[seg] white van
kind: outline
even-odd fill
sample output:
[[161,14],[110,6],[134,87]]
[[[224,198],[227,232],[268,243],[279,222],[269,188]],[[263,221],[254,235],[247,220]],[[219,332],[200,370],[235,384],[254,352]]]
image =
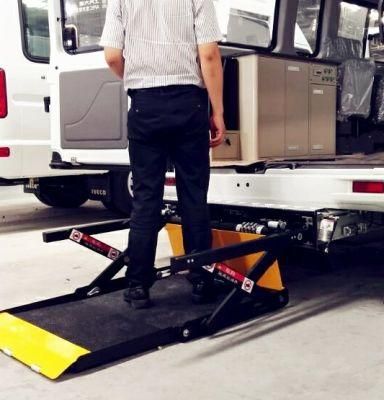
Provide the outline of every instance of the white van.
[[[72,207],[81,205],[89,198],[102,200],[108,207],[129,213],[130,197],[127,182],[129,160],[127,149],[126,123],[127,97],[120,82],[109,72],[98,44],[105,18],[106,0],[68,1],[28,0],[2,0],[0,15],[0,185],[26,183],[26,190],[35,193],[40,200],[51,206]],[[83,163],[89,165],[85,171],[52,169],[58,161],[61,167]],[[104,165],[114,165],[114,173]],[[118,169],[118,165],[124,165],[123,170]],[[76,43],[71,42],[72,34]]]

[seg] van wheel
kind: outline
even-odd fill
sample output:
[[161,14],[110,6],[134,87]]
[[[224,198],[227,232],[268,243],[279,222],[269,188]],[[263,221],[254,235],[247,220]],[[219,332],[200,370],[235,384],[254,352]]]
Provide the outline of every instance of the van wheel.
[[47,178],[39,180],[39,190],[34,193],[38,200],[44,204],[52,207],[67,208],[75,208],[79,207],[87,201],[89,197],[85,178],[81,176],[71,176],[73,177],[55,178]]
[[107,202],[108,201],[103,201],[104,206],[108,209],[115,212],[125,215],[129,216],[131,212],[132,208],[132,199],[133,195],[132,186],[132,175],[130,171],[115,171],[110,173],[110,190],[111,200]]

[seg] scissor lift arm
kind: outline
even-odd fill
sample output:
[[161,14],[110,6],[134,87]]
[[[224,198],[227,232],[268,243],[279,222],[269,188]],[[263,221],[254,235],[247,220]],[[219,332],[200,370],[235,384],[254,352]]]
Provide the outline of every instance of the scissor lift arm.
[[[246,241],[188,255],[171,258],[170,267],[157,269],[158,282],[152,290],[156,306],[148,310],[132,310],[122,300],[121,292],[126,286],[125,278],[114,278],[125,267],[124,253],[91,236],[100,233],[128,229],[130,220],[124,219],[43,233],[44,241],[48,243],[68,239],[111,259],[111,264],[88,285],[78,289],[72,294],[11,309],[0,313],[0,348],[7,354],[16,358],[47,377],[55,379],[65,372],[74,372],[90,368],[123,358],[143,353],[171,343],[182,342],[214,333],[221,329],[257,316],[261,313],[278,309],[288,303],[288,292],[281,282],[277,259],[286,248],[302,238],[301,232],[285,231],[253,239],[251,234]],[[215,274],[223,289],[216,302],[211,304],[195,305],[190,302],[190,285],[181,273],[192,268],[204,268],[207,273]],[[257,254],[262,252],[245,272],[236,271],[230,264],[230,260]],[[236,225],[214,222],[212,226],[216,234],[229,234],[230,238],[237,237]],[[178,227],[180,220],[175,217],[165,217],[163,223]],[[268,288],[268,282],[271,278],[276,283]]]

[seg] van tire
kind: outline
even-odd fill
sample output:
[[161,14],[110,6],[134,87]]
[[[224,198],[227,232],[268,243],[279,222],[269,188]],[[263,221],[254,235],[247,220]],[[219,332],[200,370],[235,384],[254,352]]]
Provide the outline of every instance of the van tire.
[[39,189],[34,193],[37,199],[47,206],[62,208],[77,208],[84,204],[89,198],[86,181],[85,177],[79,176],[71,176],[73,177],[53,178],[44,178],[39,180]]
[[108,209],[112,211],[126,216],[130,215],[132,208],[132,190],[130,187],[131,175],[130,171],[114,171],[110,173],[110,193],[111,201],[103,201],[104,206]]

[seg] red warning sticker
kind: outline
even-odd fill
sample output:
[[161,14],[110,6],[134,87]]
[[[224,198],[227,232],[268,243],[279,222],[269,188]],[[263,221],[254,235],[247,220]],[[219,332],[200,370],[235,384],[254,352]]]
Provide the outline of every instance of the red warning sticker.
[[120,251],[112,247],[89,235],[83,233],[77,230],[73,229],[71,233],[69,238],[73,241],[106,257],[114,261],[121,255]]
[[252,293],[255,285],[255,282],[234,270],[225,264],[223,263],[218,263],[213,265],[218,274],[242,289],[248,293]]
[[215,263],[215,268],[219,271],[223,273],[236,281],[240,283],[243,282],[243,281],[245,277],[236,271],[235,271],[226,265],[222,263],[217,263],[216,265]]

